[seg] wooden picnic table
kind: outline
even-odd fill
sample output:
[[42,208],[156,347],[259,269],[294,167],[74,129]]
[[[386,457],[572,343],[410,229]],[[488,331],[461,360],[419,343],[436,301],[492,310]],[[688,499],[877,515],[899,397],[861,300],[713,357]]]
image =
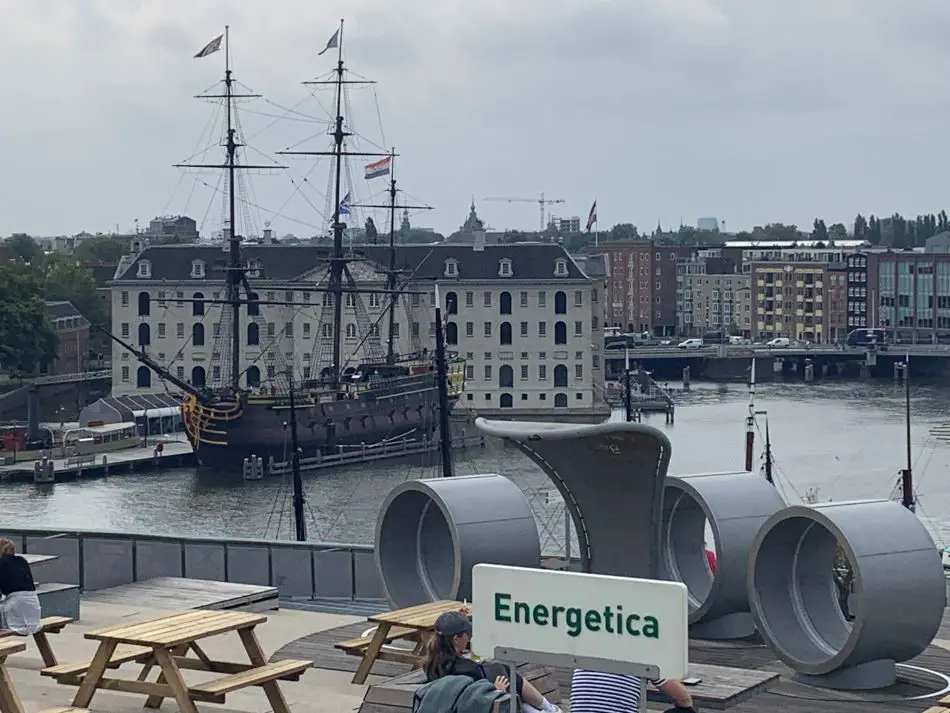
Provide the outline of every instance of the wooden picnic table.
[[[277,684],[277,680],[296,680],[313,662],[289,660],[268,664],[254,630],[256,626],[267,621],[264,615],[238,611],[191,610],[131,624],[126,623],[86,632],[86,638],[99,641],[98,649],[92,661],[62,664],[44,669],[41,674],[55,678],[58,682],[80,686],[72,706],[87,709],[96,691],[102,689],[142,694],[148,696],[145,707],[158,708],[164,698],[175,698],[182,713],[197,713],[195,701],[225,703],[225,694],[251,686],[263,687],[273,713],[289,713],[288,706]],[[248,655],[249,664],[212,661],[202,649],[197,641],[230,632],[237,632]],[[137,680],[105,677],[106,670],[131,662],[143,664]],[[225,674],[219,678],[193,685],[186,684],[181,672],[184,668]],[[162,670],[156,682],[145,680],[155,665]]]
[[376,661],[382,658],[392,658],[391,655],[380,656],[384,645],[390,641],[402,638],[416,641],[416,645],[412,652],[406,654],[415,666],[419,663],[430,632],[434,629],[436,619],[445,612],[461,610],[464,606],[462,602],[447,600],[438,601],[369,616],[367,620],[377,625],[376,631],[363,650],[362,659],[354,675],[353,683],[360,684],[364,683]]
[[25,651],[26,645],[22,641],[14,640],[0,641],[0,713],[23,713],[22,705],[13,686],[11,678],[5,667],[6,658],[11,654]]

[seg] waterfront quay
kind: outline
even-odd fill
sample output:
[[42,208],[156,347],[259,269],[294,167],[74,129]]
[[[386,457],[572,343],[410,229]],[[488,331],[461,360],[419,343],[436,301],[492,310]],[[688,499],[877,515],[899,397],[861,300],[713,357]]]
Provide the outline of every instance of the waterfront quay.
[[804,380],[826,377],[859,378],[892,378],[895,374],[895,366],[909,360],[911,377],[950,377],[950,345],[893,344],[881,349],[827,345],[800,347],[772,348],[744,345],[713,345],[690,349],[666,346],[632,348],[626,353],[621,349],[605,351],[606,379],[617,379],[622,375],[628,358],[631,368],[642,368],[651,372],[654,378],[660,382],[684,379],[684,369],[689,368],[687,378],[721,381],[747,380],[753,361],[756,366],[756,380],[763,381],[797,376]]

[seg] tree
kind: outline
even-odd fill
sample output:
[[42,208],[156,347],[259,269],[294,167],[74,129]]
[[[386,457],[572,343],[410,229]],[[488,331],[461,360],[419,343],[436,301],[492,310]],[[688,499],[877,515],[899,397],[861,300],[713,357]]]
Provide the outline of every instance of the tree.
[[5,306],[0,312],[0,368],[23,375],[36,373],[39,367],[53,361],[56,356],[57,338],[48,320],[43,295],[43,286],[37,278],[37,273],[10,265],[0,265],[0,303]]
[[60,255],[50,255],[40,273],[44,285],[46,301],[69,301],[94,326],[106,326],[106,313],[96,289],[96,285],[91,270],[78,264],[74,258]]
[[868,222],[863,215],[859,214],[854,218],[853,231],[854,238],[858,240],[867,240]]
[[824,220],[816,218],[813,223],[812,238],[814,240],[823,242],[827,242],[828,238],[828,231],[826,226]]
[[613,226],[609,232],[607,238],[612,241],[631,240],[635,240],[640,238],[637,227],[630,223],[620,223]]
[[20,233],[15,233],[8,238],[5,242],[6,246],[10,248],[19,259],[25,262],[33,263],[43,256],[42,250],[32,237],[26,234]]
[[835,223],[828,227],[828,237],[830,241],[839,241],[848,239],[848,234],[846,226],[841,223]]
[[117,262],[127,251],[127,246],[114,237],[106,235],[98,235],[82,241],[75,251],[76,258],[84,262],[103,263]]
[[365,224],[365,235],[367,242],[375,244],[378,239],[378,233],[373,217],[367,217]]

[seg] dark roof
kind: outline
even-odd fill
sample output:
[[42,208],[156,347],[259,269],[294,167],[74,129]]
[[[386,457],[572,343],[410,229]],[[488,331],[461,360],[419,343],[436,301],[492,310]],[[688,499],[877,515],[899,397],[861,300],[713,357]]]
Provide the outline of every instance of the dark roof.
[[98,287],[104,287],[112,280],[116,271],[116,263],[111,264],[106,264],[86,265],[87,268],[91,270],[94,281]]
[[65,319],[77,317],[85,321],[83,316],[74,306],[70,301],[52,301],[45,303],[46,312],[50,319],[54,320],[59,319]]
[[[499,261],[506,258],[511,260],[513,276],[516,280],[553,280],[556,259],[566,259],[568,271],[566,279],[586,279],[586,275],[561,245],[541,243],[519,243],[485,246],[484,250],[476,251],[469,245],[401,245],[396,248],[396,269],[414,271],[416,279],[445,279],[445,262],[449,259],[457,260],[458,278],[474,280],[498,279]],[[229,255],[218,246],[192,245],[163,245],[149,247],[122,269],[116,280],[138,280],[138,265],[143,259],[151,262],[151,277],[141,279],[200,282],[207,279],[221,280],[224,273],[214,267],[223,268]],[[321,266],[332,255],[328,247],[308,245],[249,245],[241,246],[245,261],[258,261],[262,267],[262,278],[270,280],[293,280]],[[382,266],[389,266],[389,249],[382,245],[356,245],[352,251]],[[206,263],[206,278],[192,278],[192,264],[196,259]]]

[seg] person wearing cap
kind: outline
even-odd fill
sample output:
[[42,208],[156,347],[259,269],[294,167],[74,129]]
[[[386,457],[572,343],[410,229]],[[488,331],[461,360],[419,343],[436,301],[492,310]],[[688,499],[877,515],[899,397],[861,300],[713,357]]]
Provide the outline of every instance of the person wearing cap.
[[[458,675],[467,676],[477,680],[489,679],[499,690],[508,690],[509,681],[506,675],[507,669],[503,664],[491,661],[475,662],[463,655],[468,648],[472,633],[472,625],[468,618],[460,612],[452,611],[441,614],[436,620],[434,635],[429,639],[424,666],[427,680],[432,681],[445,676]],[[531,684],[518,675],[515,682],[517,694],[522,703],[522,709],[527,713],[542,711],[549,713],[560,713],[560,709],[549,701]]]

